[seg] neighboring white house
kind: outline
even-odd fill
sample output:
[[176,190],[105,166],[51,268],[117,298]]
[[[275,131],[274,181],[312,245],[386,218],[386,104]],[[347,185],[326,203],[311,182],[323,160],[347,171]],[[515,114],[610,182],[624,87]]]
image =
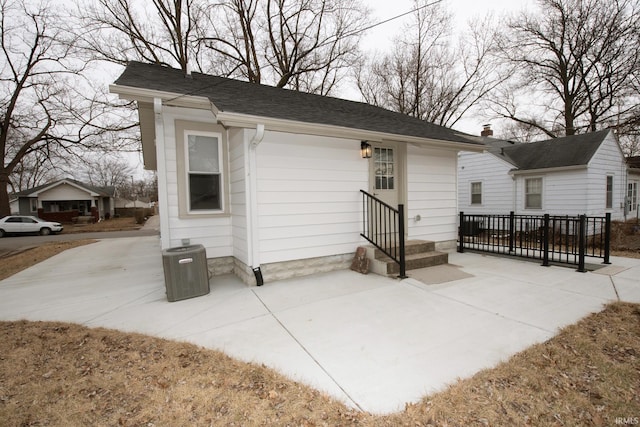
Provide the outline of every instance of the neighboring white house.
[[511,210],[517,214],[587,215],[600,216],[610,212],[613,219],[621,220],[625,218],[628,173],[625,158],[612,130],[603,130],[596,132],[531,143],[516,143],[487,137],[479,138],[490,148],[484,153],[460,153],[458,165],[458,210],[470,214],[508,214]]
[[627,159],[628,168],[627,196],[626,194],[627,206],[627,218],[639,218],[639,207],[640,201],[639,197],[640,181],[640,156],[635,156]]
[[[455,248],[457,224],[456,211],[456,173],[457,155],[460,150],[482,151],[482,145],[472,137],[413,118],[366,104],[287,90],[196,73],[188,74],[166,67],[132,62],[109,90],[122,98],[137,101],[140,121],[145,168],[158,170],[159,203],[162,249],[188,244],[202,244],[206,249],[210,268],[219,273],[234,272],[247,283],[256,283],[253,274],[261,267],[264,280],[347,267],[357,247],[367,243],[361,236],[363,217],[362,189],[375,194],[392,205],[405,204],[408,219],[407,238],[435,241],[439,249]],[[371,150],[371,159],[361,157],[361,149]]]
[[115,187],[97,187],[71,179],[62,179],[16,193],[12,195],[18,200],[18,213],[22,215],[33,215],[44,219],[63,222],[71,222],[73,218],[80,216],[93,216],[96,220],[108,213],[113,216]]

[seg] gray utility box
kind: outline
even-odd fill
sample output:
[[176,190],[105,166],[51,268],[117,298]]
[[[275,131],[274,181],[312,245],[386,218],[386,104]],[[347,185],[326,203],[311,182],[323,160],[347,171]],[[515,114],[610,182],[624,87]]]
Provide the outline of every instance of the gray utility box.
[[162,254],[167,298],[169,302],[181,300],[208,294],[210,290],[209,285],[206,252],[205,248],[201,245],[190,245],[164,250]]

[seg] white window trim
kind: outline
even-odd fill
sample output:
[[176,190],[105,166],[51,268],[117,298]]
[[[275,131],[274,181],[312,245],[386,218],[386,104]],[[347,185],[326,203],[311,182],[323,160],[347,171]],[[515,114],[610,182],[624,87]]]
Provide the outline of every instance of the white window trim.
[[[178,180],[177,184],[178,198],[178,214],[180,218],[195,218],[228,216],[230,214],[229,209],[229,188],[227,188],[228,178],[228,159],[227,136],[226,131],[222,126],[217,124],[176,119],[174,123],[175,125],[177,176]],[[188,149],[187,135],[218,136],[220,171],[221,201],[221,209],[217,210],[190,210],[189,192]]]
[[[218,132],[194,131],[196,130],[185,129],[183,135],[183,142],[185,164],[184,167],[184,178],[186,186],[186,191],[185,195],[187,204],[187,212],[192,215],[205,214],[212,214],[223,213],[226,207],[224,194],[225,184],[223,164],[223,157],[222,134]],[[189,186],[189,177],[191,172],[189,169],[189,161],[188,136],[200,136],[217,138],[218,144],[218,164],[220,179],[220,209],[208,209],[210,210],[198,209],[195,210],[191,209],[191,202],[190,198],[191,192]],[[209,175],[211,174],[201,173],[204,175]]]
[[[608,210],[612,210],[614,209],[615,179],[615,175],[613,174],[607,174],[605,180],[605,209]],[[611,204],[609,207],[608,203],[608,199],[609,191],[607,187],[608,187],[609,179],[611,179],[611,192],[610,190],[611,198]]]
[[[524,210],[528,210],[537,211],[543,210],[544,206],[544,195],[545,191],[544,186],[545,181],[543,176],[530,176],[524,178],[523,183],[523,200]],[[527,207],[527,180],[531,180],[533,179],[540,179],[541,183],[540,202],[540,207]]]
[[[469,202],[470,206],[483,206],[484,202],[484,193],[483,188],[484,186],[483,181],[471,181],[469,184],[469,198],[470,198]],[[480,185],[480,199],[481,199],[480,203],[473,203],[473,184],[477,183],[481,184]]]

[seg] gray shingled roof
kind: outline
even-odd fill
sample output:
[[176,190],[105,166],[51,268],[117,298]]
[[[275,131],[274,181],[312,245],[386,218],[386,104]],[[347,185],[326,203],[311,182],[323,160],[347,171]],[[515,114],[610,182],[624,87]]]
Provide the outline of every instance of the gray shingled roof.
[[88,184],[72,179],[67,178],[51,182],[22,191],[14,193],[13,196],[18,197],[29,197],[33,193],[37,192],[42,189],[64,181],[70,182],[75,184],[89,191],[95,192],[101,196],[106,197],[113,197],[115,194],[115,186],[99,187]]
[[572,166],[587,165],[610,131],[609,128],[601,131],[529,143],[513,143],[499,140],[495,143],[487,143],[493,147],[488,152],[513,164],[519,170],[530,170]]
[[158,65],[135,62],[131,62],[115,82],[115,85],[161,91],[183,95],[201,96],[206,97],[221,111],[264,117],[328,125],[407,136],[426,138],[476,145],[483,145],[476,138],[454,130],[368,104],[256,84],[194,72],[189,78],[180,70]]

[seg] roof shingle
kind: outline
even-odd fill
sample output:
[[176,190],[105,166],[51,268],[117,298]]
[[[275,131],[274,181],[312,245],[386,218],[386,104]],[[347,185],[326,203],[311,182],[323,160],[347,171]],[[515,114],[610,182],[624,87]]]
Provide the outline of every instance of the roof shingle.
[[221,111],[263,117],[342,127],[400,135],[441,140],[476,145],[483,145],[478,139],[469,135],[415,118],[364,103],[284,89],[198,73],[187,76],[180,70],[158,65],[131,61],[115,83],[119,86],[131,87],[173,93],[180,95],[202,96],[207,98]]

